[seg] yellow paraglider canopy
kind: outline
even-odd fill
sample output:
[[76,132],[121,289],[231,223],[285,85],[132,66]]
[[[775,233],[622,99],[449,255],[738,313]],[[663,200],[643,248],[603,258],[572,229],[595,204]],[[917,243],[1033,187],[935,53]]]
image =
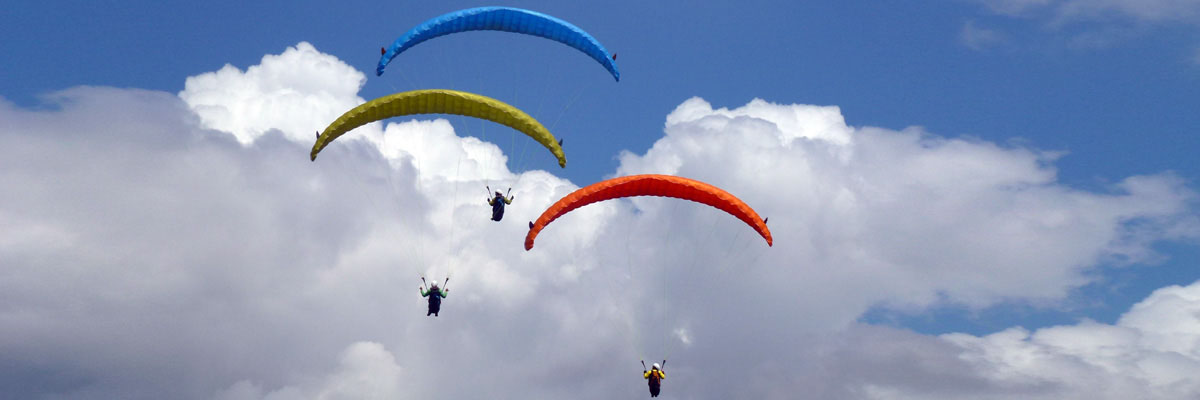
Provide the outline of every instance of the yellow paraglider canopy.
[[560,145],[553,135],[538,121],[524,112],[508,104],[492,98],[472,93],[443,89],[426,89],[398,93],[371,100],[344,113],[319,134],[310,154],[310,159],[314,160],[319,152],[336,138],[362,125],[392,117],[420,114],[450,114],[467,116],[487,120],[508,126],[531,137],[548,149],[557,159],[560,167],[565,167],[566,161],[565,155]]

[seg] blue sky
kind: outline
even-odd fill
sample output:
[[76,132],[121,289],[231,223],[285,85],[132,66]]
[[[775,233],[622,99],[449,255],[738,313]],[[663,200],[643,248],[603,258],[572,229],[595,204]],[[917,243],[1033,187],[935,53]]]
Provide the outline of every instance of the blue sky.
[[[601,74],[578,74],[557,80],[581,80],[587,94],[569,117],[600,132],[582,139],[609,155],[620,149],[644,149],[655,139],[663,114],[688,97],[701,96],[720,106],[732,106],[756,97],[777,102],[839,105],[852,125],[900,128],[917,124],[943,136],[970,135],[993,141],[1025,139],[1038,148],[1071,152],[1058,166],[1067,182],[1082,184],[1122,175],[1172,170],[1195,177],[1194,166],[1184,162],[1199,143],[1192,131],[1200,122],[1192,96],[1200,84],[1194,23],[1145,21],[1119,14],[1099,21],[1085,19],[1053,24],[1049,12],[1036,10],[1017,17],[999,15],[979,2],[961,0],[909,5],[848,1],[844,2],[754,2],[691,6],[672,2],[568,4],[529,2],[518,5],[565,17],[588,30],[621,55],[626,85],[606,85]],[[6,78],[0,85],[6,98],[23,105],[35,104],[37,94],[77,85],[101,85],[177,91],[183,86],[179,77],[215,69],[226,63],[244,68],[271,51],[304,40],[366,72],[378,59],[373,49],[388,43],[424,18],[476,4],[452,1],[446,4],[351,2],[339,8],[269,2],[252,5],[216,2],[193,4],[127,2],[120,6],[78,2],[24,4],[1,17],[13,38],[4,44]],[[499,49],[480,58],[469,57],[493,44],[512,42],[520,57],[535,57],[532,64],[589,69],[587,59],[548,43],[479,32],[472,37],[451,38],[420,55],[455,57],[465,63],[506,59]],[[479,75],[482,69],[448,64],[410,72],[415,77],[449,85],[465,85],[462,70]],[[367,97],[386,94],[405,83],[389,76],[390,81],[370,80],[362,92]],[[965,29],[988,30],[1001,38],[972,47],[963,42]],[[601,160],[567,176],[594,179],[613,169]],[[531,65],[517,60],[500,65],[510,88],[513,72]],[[1085,34],[1105,38],[1104,45],[1075,45]],[[413,69],[415,60],[401,60],[401,67]],[[523,88],[543,82],[519,82]]]
[[[1194,154],[1200,147],[1200,4],[1194,2],[961,0],[928,2],[754,1],[697,4],[693,2],[518,2],[506,4],[540,11],[576,23],[617,54],[622,80],[616,84],[596,62],[558,43],[503,33],[477,32],[449,36],[424,43],[395,59],[383,77],[373,76],[379,47],[389,44],[410,27],[445,12],[484,4],[469,2],[345,2],[322,4],[283,2],[21,2],[0,15],[6,39],[0,42],[0,97],[12,103],[11,115],[71,108],[44,96],[78,86],[142,89],[172,95],[191,90],[189,79],[231,65],[243,71],[304,42],[367,76],[357,96],[368,99],[403,90],[442,87],[482,93],[524,108],[564,138],[570,164],[564,171],[505,128],[456,117],[446,118],[458,136],[479,136],[510,158],[502,176],[543,169],[577,187],[614,175],[653,169],[656,143],[669,143],[664,126],[695,132],[705,129],[684,119],[668,123],[668,115],[682,115],[693,96],[710,104],[713,117],[746,105],[745,115],[774,112],[747,106],[754,98],[778,105],[836,106],[854,135],[919,131],[925,137],[964,144],[988,158],[993,150],[1020,158],[1026,150],[1038,160],[1004,165],[1034,168],[1053,177],[1030,185],[1102,198],[1127,194],[1126,178],[1146,176],[1174,181],[1169,198],[1180,201],[1180,211],[1114,213],[1129,236],[1145,235],[1147,241],[1129,240],[1133,263],[1122,263],[1125,247],[1063,267],[1086,280],[1063,279],[1064,292],[1053,294],[934,285],[930,291],[938,299],[898,294],[867,298],[851,332],[882,327],[890,335],[920,334],[919,340],[960,332],[981,337],[1017,326],[1032,331],[1088,321],[1112,325],[1162,287],[1190,285],[1198,280],[1194,193],[1200,172]],[[228,389],[224,395],[272,393],[273,388],[311,388],[279,378],[251,378],[248,388],[214,378],[211,386]],[[699,165],[681,169],[757,182],[760,177],[716,173],[726,167],[702,157]],[[783,175],[768,183],[789,194],[813,181]],[[10,185],[9,214],[16,215],[20,197]],[[268,154],[279,145],[266,141],[249,147]],[[345,354],[379,355],[355,343]],[[401,353],[388,340],[369,337],[395,354]],[[495,274],[503,278],[523,270],[511,267]],[[849,169],[870,177],[870,167],[854,166]],[[777,239],[776,249],[791,246],[785,237]],[[890,180],[902,191],[904,175]],[[403,169],[388,175],[406,182]]]

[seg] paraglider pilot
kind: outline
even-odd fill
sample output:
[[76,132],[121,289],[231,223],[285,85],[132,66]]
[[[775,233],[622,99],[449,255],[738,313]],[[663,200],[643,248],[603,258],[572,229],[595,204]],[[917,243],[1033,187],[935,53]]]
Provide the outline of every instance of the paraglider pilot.
[[432,315],[436,317],[440,310],[441,299],[446,297],[449,289],[440,289],[435,281],[429,285],[429,289],[427,292],[424,287],[419,287],[421,295],[424,297],[428,297],[428,309],[427,316]]
[[[661,381],[665,379],[665,375],[659,363],[653,363],[651,370],[648,371],[644,370],[644,379],[647,379],[651,397],[656,397],[659,395],[661,387]],[[642,365],[645,367],[644,360]]]
[[[491,199],[488,199],[488,203],[492,208],[492,221],[501,221],[504,213],[504,208],[506,204],[511,204],[515,196],[511,196],[505,197],[500,191],[496,191]],[[509,188],[509,193],[511,193],[511,188]]]

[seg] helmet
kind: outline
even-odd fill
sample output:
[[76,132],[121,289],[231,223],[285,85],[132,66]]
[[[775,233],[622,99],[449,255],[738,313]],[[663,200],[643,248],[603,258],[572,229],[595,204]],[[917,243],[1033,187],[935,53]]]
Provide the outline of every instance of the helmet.
[[652,365],[652,369],[659,369],[661,368],[659,364],[657,363],[653,363]]
[[503,195],[500,191],[496,191],[495,194],[497,196],[503,196]]
[[430,283],[430,287],[436,287],[438,286],[436,282],[436,281]]

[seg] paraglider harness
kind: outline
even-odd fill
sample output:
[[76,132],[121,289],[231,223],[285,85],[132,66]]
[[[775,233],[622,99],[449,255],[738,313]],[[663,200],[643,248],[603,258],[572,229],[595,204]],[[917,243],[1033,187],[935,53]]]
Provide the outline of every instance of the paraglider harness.
[[664,359],[659,369],[647,370],[644,361],[641,361],[644,369],[644,376],[648,381],[648,387],[652,397],[656,397],[659,395],[661,388],[661,380],[665,378],[663,372],[663,368],[665,368],[666,360]]
[[[492,206],[492,221],[501,221],[503,217],[505,205],[512,202],[512,197],[506,195],[502,195],[497,191],[492,199],[487,202]],[[511,188],[509,188],[507,193],[511,194]],[[489,193],[491,192],[490,187],[487,187]]]
[[[428,292],[423,292],[422,295],[428,297],[428,309],[427,316],[432,315],[436,316],[440,311],[440,306],[441,300],[445,295],[445,290],[436,286],[436,281],[434,285],[425,284],[429,287]],[[448,276],[443,286],[444,287],[448,282]],[[425,278],[422,276],[422,282],[425,283]]]

